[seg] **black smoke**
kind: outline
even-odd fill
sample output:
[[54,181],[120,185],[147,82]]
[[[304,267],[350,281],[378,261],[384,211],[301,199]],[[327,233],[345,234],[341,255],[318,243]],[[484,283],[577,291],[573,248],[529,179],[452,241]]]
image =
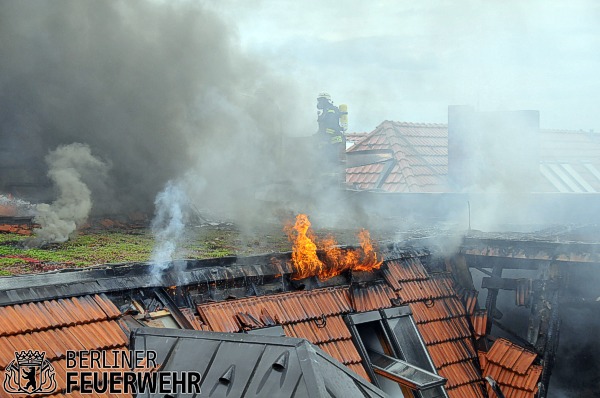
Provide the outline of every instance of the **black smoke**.
[[278,168],[276,150],[283,134],[280,110],[293,108],[285,98],[293,98],[291,88],[273,76],[267,66],[242,51],[234,28],[198,2],[120,1],[116,0],[98,1],[61,0],[46,2],[22,0],[0,2],[0,135],[2,163],[13,168],[0,168],[5,181],[17,170],[26,168],[32,181],[43,181],[48,170],[43,161],[46,154],[60,146],[77,142],[88,146],[95,155],[112,165],[106,180],[97,185],[91,180],[94,213],[117,213],[135,210],[152,210],[154,198],[168,180],[185,176],[200,202],[234,206],[234,190],[242,186],[261,185]]

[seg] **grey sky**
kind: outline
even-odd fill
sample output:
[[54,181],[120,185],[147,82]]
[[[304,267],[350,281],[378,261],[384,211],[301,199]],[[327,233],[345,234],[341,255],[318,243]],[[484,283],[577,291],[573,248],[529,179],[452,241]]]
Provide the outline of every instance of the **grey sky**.
[[[600,131],[600,113],[597,109],[600,99],[600,3],[591,1],[372,1],[351,0],[328,2],[312,0],[294,1],[263,0],[242,2],[221,1],[211,5],[231,24],[236,26],[242,48],[246,51],[259,54],[281,75],[298,83],[301,89],[297,112],[305,114],[313,123],[315,96],[319,91],[330,91],[336,104],[349,104],[351,131],[370,131],[384,120],[423,122],[446,122],[448,104],[470,104],[481,110],[537,109],[541,111],[542,128],[582,129]],[[309,124],[303,129],[315,127]]]

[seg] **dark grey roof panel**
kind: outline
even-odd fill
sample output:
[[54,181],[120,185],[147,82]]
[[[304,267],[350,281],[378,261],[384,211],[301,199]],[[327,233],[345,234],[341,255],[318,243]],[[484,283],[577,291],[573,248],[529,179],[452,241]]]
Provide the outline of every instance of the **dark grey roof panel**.
[[[153,350],[157,352],[157,362],[163,365],[163,370],[196,371],[202,373],[201,396],[220,397],[288,397],[292,398],[311,397],[388,397],[385,393],[353,373],[340,363],[305,340],[296,338],[169,329],[140,328],[132,332],[131,348],[137,350]],[[140,397],[156,397],[147,394]]]

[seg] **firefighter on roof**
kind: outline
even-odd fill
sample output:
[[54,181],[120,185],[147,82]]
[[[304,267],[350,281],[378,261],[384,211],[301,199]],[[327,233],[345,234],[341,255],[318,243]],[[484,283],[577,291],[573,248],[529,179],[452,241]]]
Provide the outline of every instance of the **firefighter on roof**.
[[321,92],[317,98],[318,119],[317,119],[319,128],[318,133],[324,141],[330,144],[338,144],[343,142],[343,131],[340,123],[341,111],[335,106],[331,100],[331,96],[327,93]]
[[323,160],[328,169],[325,171],[329,173],[341,174],[340,177],[346,179],[343,175],[345,152],[345,141],[344,132],[347,127],[347,107],[341,104],[339,108],[334,105],[328,93],[323,92],[318,95],[317,99],[318,119],[317,117],[318,127],[317,135],[319,148],[323,154]]

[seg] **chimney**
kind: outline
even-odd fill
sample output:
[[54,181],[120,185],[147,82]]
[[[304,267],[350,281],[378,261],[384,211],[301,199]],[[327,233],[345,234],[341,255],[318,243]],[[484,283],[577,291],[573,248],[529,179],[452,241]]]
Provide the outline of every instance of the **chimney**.
[[492,190],[530,192],[539,174],[539,111],[528,110],[514,111],[479,112],[468,106],[448,106],[448,175],[450,186],[455,192],[478,192]]

